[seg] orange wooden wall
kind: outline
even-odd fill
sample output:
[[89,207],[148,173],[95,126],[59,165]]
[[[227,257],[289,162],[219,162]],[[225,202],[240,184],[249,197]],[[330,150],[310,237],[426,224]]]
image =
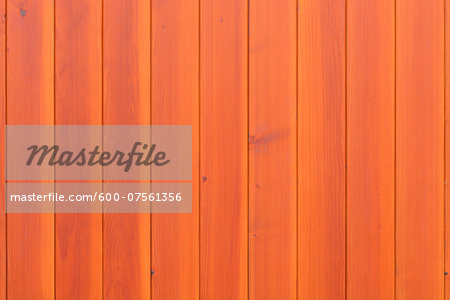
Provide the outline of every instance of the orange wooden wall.
[[[19,0],[1,0],[0,5],[0,104],[1,114],[0,147],[4,147],[4,124],[192,124],[193,134],[193,210],[191,214],[63,214],[0,214],[0,299],[237,299],[450,299],[450,203],[450,144],[450,79],[450,0]],[[5,193],[4,172],[0,172],[0,193]],[[4,170],[4,155],[0,156],[0,169]]]

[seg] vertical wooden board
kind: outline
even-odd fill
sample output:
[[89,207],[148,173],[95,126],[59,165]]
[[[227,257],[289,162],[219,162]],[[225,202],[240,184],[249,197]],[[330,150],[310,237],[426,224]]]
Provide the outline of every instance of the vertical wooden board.
[[248,9],[246,1],[230,0],[202,0],[200,6],[200,87],[200,142],[200,172],[201,176],[200,203],[200,299],[247,299],[248,293],[248,175],[247,169],[248,163],[247,93],[248,94],[247,72],[248,36],[247,24]]
[[450,10],[450,2],[445,0],[445,30],[445,52],[444,56],[445,60],[445,91],[445,146],[445,180],[444,200],[445,216],[445,240],[444,265],[446,276],[444,276],[444,294],[446,300],[450,299],[450,278],[448,274],[450,273],[450,182],[450,120],[450,78],[448,74],[450,74],[450,20],[449,16]]
[[297,111],[296,77],[297,47],[297,27],[296,1],[286,0],[275,2],[268,0],[250,2],[249,13],[249,166],[249,299],[295,299],[297,295],[297,189],[297,152]]
[[345,1],[323,0],[316,1],[300,0],[298,14],[298,223],[298,299],[345,299],[345,137]]
[[[104,0],[103,38],[104,88],[103,116],[104,124],[111,125],[150,125],[150,50],[151,28],[150,16],[151,12],[150,0],[143,0],[128,2],[117,0]],[[147,299],[151,298],[150,277],[151,273],[150,234],[150,215],[142,213],[138,214],[104,214],[103,233],[103,299]],[[106,182],[103,187],[107,190]]]
[[153,272],[152,281],[152,299],[199,299],[199,218],[198,204],[199,198],[199,70],[199,1],[183,0],[169,1],[153,0],[152,15],[152,124],[159,125],[191,125],[193,138],[192,177],[193,196],[192,201],[192,214],[152,214],[152,268]]
[[[7,1],[7,12],[8,18],[7,37],[7,123],[13,125],[50,125],[54,124],[54,8],[53,1],[43,1],[29,0],[25,1]],[[54,214],[9,214],[7,220],[7,295],[9,299],[54,299]]]
[[347,1],[347,299],[394,299],[395,275],[395,264],[394,260],[395,248],[395,125],[395,2],[390,0],[370,0],[366,1],[351,0]]
[[6,227],[5,196],[5,150],[5,142],[6,104],[6,25],[6,19],[5,0],[0,5],[0,150],[0,217],[0,299],[6,299]]
[[[80,1],[56,1],[55,10],[55,125],[102,125],[102,2],[82,0]],[[56,298],[63,299],[101,299],[102,295],[102,214],[55,214],[55,270]],[[92,190],[99,186],[98,184],[92,184]]]
[[442,299],[444,291],[444,222],[443,183],[444,168],[444,26],[443,1],[439,0],[428,1],[422,0],[409,1],[397,0],[397,33],[396,80],[397,84],[396,131],[396,242],[396,293],[398,299]]

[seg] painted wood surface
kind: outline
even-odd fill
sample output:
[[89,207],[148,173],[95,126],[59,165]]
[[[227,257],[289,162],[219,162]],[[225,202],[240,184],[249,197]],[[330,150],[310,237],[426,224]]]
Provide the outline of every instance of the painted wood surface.
[[[143,125],[150,124],[151,101],[150,84],[151,80],[150,71],[150,40],[151,34],[150,25],[151,4],[149,0],[141,0],[128,3],[120,0],[105,0],[103,6],[103,123],[111,125]],[[150,214],[113,214],[105,213],[103,217],[103,299],[149,299],[151,295],[150,281],[151,277],[151,219]],[[103,184],[104,191],[109,189],[108,183]]]
[[[275,1],[251,1],[249,9],[249,119],[249,185],[249,299],[291,299],[296,297],[296,288],[297,236],[296,232],[297,198],[296,166],[297,162],[296,94],[296,48],[296,3],[290,0],[274,2]],[[283,99],[283,105],[279,105],[279,99]],[[280,85],[280,80],[286,84]]]
[[199,7],[197,2],[188,0],[166,1],[153,1],[152,12],[152,124],[170,125],[185,124],[192,126],[192,186],[193,190],[192,213],[188,214],[152,214],[152,299],[199,299],[199,177],[199,136],[200,132],[199,123],[200,104],[199,99]]
[[444,293],[444,120],[444,3],[440,1],[397,1],[397,9],[396,102],[396,243],[396,294],[398,299],[422,299],[426,298],[437,299],[442,298]]
[[298,188],[298,213],[297,217],[298,229],[298,299],[345,299],[346,249],[345,245],[346,229],[345,225],[346,183],[346,136],[345,57],[345,1],[325,0],[315,1],[301,0],[299,4],[298,27]]
[[[89,1],[65,1],[55,6],[55,36],[59,37],[55,41],[55,125],[102,125],[102,8],[101,3]],[[57,299],[101,299],[102,295],[102,214],[55,214],[55,294]],[[101,188],[101,183],[91,183],[88,190],[94,191]],[[58,183],[54,191],[59,192]],[[58,144],[58,136],[54,141]],[[79,25],[73,27],[74,22]]]
[[349,1],[347,8],[347,215],[347,299],[394,299],[395,291],[395,174],[395,3],[391,1]]
[[248,10],[247,3],[239,0],[201,0],[200,23],[200,172],[201,179],[200,194],[200,299],[246,299],[248,295],[248,83]]
[[[54,15],[54,3],[49,1],[7,1],[6,52],[6,72],[7,82],[6,123],[13,125],[54,125],[54,119]],[[7,216],[6,230],[7,238],[7,299],[54,299],[55,284],[54,221],[54,214],[46,213],[44,214],[11,214]]]
[[[0,213],[0,299],[385,299],[450,299],[449,276],[450,269],[449,134],[449,3],[443,0],[272,0],[250,1],[228,0],[134,0],[72,1],[0,0],[0,147],[4,148],[5,125],[69,124],[114,125],[191,125],[193,137],[192,168],[193,201],[191,214],[10,214]],[[0,207],[5,207],[5,173],[0,178]],[[1,155],[0,169],[5,170],[5,155]],[[110,182],[102,182],[102,190],[108,190]]]

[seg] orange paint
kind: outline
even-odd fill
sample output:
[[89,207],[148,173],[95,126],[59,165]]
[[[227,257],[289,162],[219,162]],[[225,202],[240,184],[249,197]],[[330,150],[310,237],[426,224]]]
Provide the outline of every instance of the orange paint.
[[298,217],[298,299],[345,299],[345,121],[345,1],[323,0],[317,1],[301,0],[299,4],[298,27]]
[[248,155],[248,130],[247,126],[248,106],[248,87],[247,76],[248,71],[247,24],[248,9],[246,1],[232,0],[201,0],[200,23],[200,165],[200,175],[202,179],[200,190],[200,299],[246,299],[248,295]]
[[394,299],[395,277],[395,226],[394,222],[395,204],[395,5],[393,1],[378,0],[365,2],[349,0],[347,5],[347,156],[347,299]]
[[297,206],[297,167],[296,110],[297,106],[296,91],[297,80],[296,49],[296,2],[291,0],[275,1],[250,1],[249,82],[249,243],[249,299],[292,299],[296,297],[297,267],[297,236],[296,232]]
[[[58,2],[55,8],[55,32],[56,36],[55,45],[55,125],[98,125],[102,123],[102,21],[101,17],[102,11],[101,3],[86,1],[66,1]],[[55,219],[55,275],[56,299],[101,299],[102,295],[102,214],[56,214]],[[93,191],[101,185],[92,182]]]
[[[8,16],[7,25],[7,46],[8,52],[7,59],[7,124],[47,125],[54,124],[54,51],[54,9],[53,2],[24,1],[22,5],[13,1],[7,1],[7,12]],[[7,299],[31,299],[38,295],[43,299],[54,299],[54,214],[12,214],[7,216]]]
[[409,1],[397,0],[397,24],[396,95],[397,99],[396,116],[396,284],[396,299],[442,299],[444,291],[444,135],[444,3],[440,1]]
[[[119,0],[104,0],[103,17],[103,123],[113,125],[150,124],[150,105],[151,101],[150,86],[151,79],[150,72],[150,0],[141,0],[129,3]],[[150,281],[151,271],[151,222],[149,214],[104,214],[103,219],[103,299],[149,299],[151,295]],[[103,183],[104,190],[108,189],[108,183]]]
[[199,299],[199,141],[199,113],[200,109],[199,100],[199,10],[198,3],[194,1],[177,0],[175,1],[153,1],[152,12],[152,124],[177,125],[192,125],[192,131],[192,214],[152,214],[152,268],[154,272],[152,279],[152,299]]
[[[6,17],[0,19],[0,70],[2,70],[0,73],[0,114],[1,112],[0,121],[0,149],[5,149],[5,143],[6,103],[6,80],[5,82],[6,75],[5,68],[6,62],[5,58],[6,48]],[[7,267],[6,254],[6,215],[4,207],[5,207],[5,172],[1,172],[0,175],[0,299],[6,299],[6,287],[7,283],[6,274]],[[2,152],[0,159],[0,170],[5,170],[5,156]],[[5,3],[3,1],[0,5],[0,16],[5,15],[6,11]]]
[[[6,0],[0,4],[0,99],[2,148],[5,124],[192,125],[192,181],[193,193],[192,214],[8,214],[0,210],[0,299],[278,299],[449,299],[450,213],[448,182],[450,168],[448,78],[448,3],[443,0],[290,0],[270,1],[206,0],[66,1]],[[100,179],[89,183],[106,191],[118,181]],[[164,180],[129,180],[145,187]],[[0,193],[5,193],[5,176],[1,174]],[[53,185],[53,180],[34,181],[43,185]],[[0,170],[6,167],[2,156]]]

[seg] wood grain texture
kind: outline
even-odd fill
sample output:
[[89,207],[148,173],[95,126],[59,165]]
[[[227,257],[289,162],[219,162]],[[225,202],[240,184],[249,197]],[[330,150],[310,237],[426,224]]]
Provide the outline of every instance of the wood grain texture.
[[450,300],[450,279],[448,274],[450,273],[450,182],[450,120],[450,76],[449,78],[450,70],[450,20],[449,16],[450,12],[450,2],[446,0],[444,6],[445,14],[445,51],[444,55],[445,61],[444,60],[445,68],[445,122],[445,167],[444,182],[445,186],[444,195],[445,221],[445,237],[444,268],[444,278],[444,300]]
[[[5,143],[6,107],[6,28],[6,2],[4,1],[0,3],[0,149],[5,149]],[[5,192],[6,194],[5,185],[5,171],[0,171],[0,299],[6,299],[6,273],[7,269],[6,254],[6,229]],[[5,169],[5,154],[3,150],[0,150],[0,170],[6,170]]]
[[296,56],[297,52],[297,27],[296,1],[286,0],[276,2],[268,0],[250,1],[249,12],[249,125],[249,221],[249,299],[297,299],[297,233],[296,229],[297,219],[297,134]]
[[395,2],[388,0],[361,1],[349,0],[347,4],[347,172],[347,299],[394,299],[395,275],[395,146]]
[[200,172],[202,179],[200,194],[200,299],[246,299],[248,295],[248,170],[248,154],[247,102],[248,86],[247,79],[248,29],[248,11],[247,2],[236,0],[201,0],[200,25],[200,54],[200,84],[201,88],[200,113]]
[[298,191],[298,299],[345,299],[345,294],[345,1],[324,0],[316,1],[300,0],[298,22]]
[[[0,2],[0,148],[4,146],[5,124],[191,125],[193,137],[192,177],[193,199],[191,214],[9,214],[0,211],[0,299],[225,299],[408,299],[450,299],[449,275],[450,269],[450,158],[450,94],[450,72],[449,0],[198,0],[70,1],[6,0]],[[0,175],[0,207],[4,207],[5,174]],[[5,168],[4,156],[0,157],[0,170]],[[111,182],[100,183],[107,192]]]
[[397,299],[442,299],[444,291],[444,201],[443,187],[444,175],[444,26],[443,2],[439,0],[428,1],[420,0],[409,1],[397,0],[397,52],[396,67],[397,71],[396,146],[396,271],[396,289]]
[[190,0],[163,1],[159,0],[153,0],[152,17],[152,124],[159,125],[192,125],[192,156],[192,214],[152,214],[152,269],[154,273],[152,277],[152,299],[174,300],[191,299],[199,299],[199,145],[199,2]]
[[[104,0],[103,39],[104,78],[103,85],[104,90],[103,115],[104,124],[117,125],[150,125],[150,82],[151,78],[150,73],[151,7],[150,0],[141,0],[129,2],[118,0]],[[103,299],[149,299],[151,295],[150,279],[151,281],[150,214],[104,214],[103,231]],[[108,189],[106,182],[103,189]]]
[[[14,125],[49,125],[54,124],[54,10],[53,1],[41,1],[29,0],[19,1],[7,1],[8,24],[7,29],[7,123]],[[54,214],[9,214],[7,220],[7,293],[8,299],[54,299]]]
[[[81,0],[79,1],[57,1],[55,8],[55,125],[102,125],[102,2]],[[55,214],[55,269],[56,299],[102,299],[102,214]],[[93,183],[91,188],[93,192],[101,188],[101,184]],[[57,144],[59,137],[54,137]],[[58,193],[58,183],[55,188]]]

